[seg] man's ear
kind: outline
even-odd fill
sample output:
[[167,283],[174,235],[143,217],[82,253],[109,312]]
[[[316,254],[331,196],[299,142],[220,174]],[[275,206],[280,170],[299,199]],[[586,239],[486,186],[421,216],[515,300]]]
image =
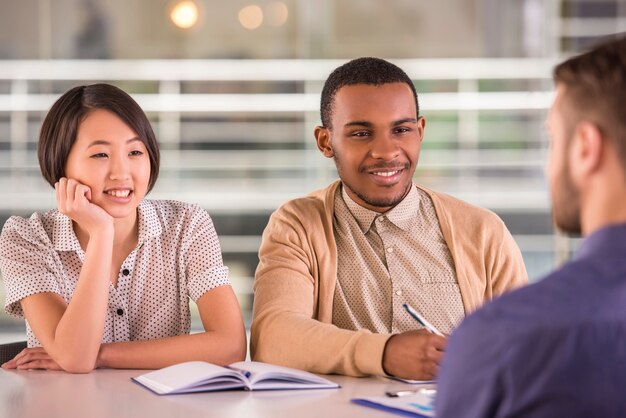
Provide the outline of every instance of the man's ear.
[[330,137],[330,132],[328,128],[321,126],[317,126],[314,131],[314,133],[316,140],[318,149],[320,150],[325,157],[330,158],[334,157],[334,153],[331,142]]
[[584,121],[577,124],[575,130],[570,155],[570,170],[577,171],[582,175],[586,177],[595,172],[601,165],[603,161],[603,156],[607,145],[600,130],[595,123]]
[[421,117],[418,117],[417,126],[420,144],[423,141],[426,122],[425,118],[423,116],[419,116]]

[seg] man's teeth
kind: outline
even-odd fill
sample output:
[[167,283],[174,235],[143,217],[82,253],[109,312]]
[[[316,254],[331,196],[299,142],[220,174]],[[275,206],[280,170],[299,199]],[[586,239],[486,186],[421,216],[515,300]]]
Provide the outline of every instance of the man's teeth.
[[399,172],[401,170],[395,170],[397,171],[385,172],[374,172],[373,174],[381,176],[388,177],[392,176]]
[[110,190],[112,191],[107,191],[106,193],[115,197],[126,197],[130,194],[130,190]]

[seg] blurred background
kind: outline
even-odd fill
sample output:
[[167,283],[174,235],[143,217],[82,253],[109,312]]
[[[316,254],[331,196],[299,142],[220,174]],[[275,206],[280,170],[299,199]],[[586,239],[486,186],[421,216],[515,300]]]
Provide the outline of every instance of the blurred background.
[[[0,225],[11,215],[26,216],[55,207],[53,191],[41,178],[35,153],[40,123],[57,96],[75,85],[102,81],[113,83],[132,94],[149,116],[162,147],[161,177],[150,197],[199,203],[212,215],[248,327],[252,303],[252,285],[260,237],[270,214],[283,202],[324,186],[337,177],[334,165],[317,151],[312,132],[319,119],[319,95],[325,78],[337,65],[358,56],[380,56],[399,64],[414,80],[428,125],[415,181],[495,211],[507,224],[522,251],[531,280],[536,280],[572,255],[578,240],[559,235],[552,226],[547,186],[543,168],[547,147],[543,124],[552,95],[551,69],[559,60],[604,37],[626,30],[626,0],[232,0],[227,2],[211,0],[172,1],[158,0],[0,0]],[[0,342],[24,339],[24,323],[1,313],[0,318]],[[201,327],[196,317],[193,328]]]

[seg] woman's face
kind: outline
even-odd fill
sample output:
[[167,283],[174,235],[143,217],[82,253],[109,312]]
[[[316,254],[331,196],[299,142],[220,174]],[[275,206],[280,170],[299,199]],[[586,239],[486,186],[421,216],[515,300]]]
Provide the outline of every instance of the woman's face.
[[116,115],[108,110],[96,109],[88,114],[79,126],[76,139],[70,151],[65,169],[67,179],[74,179],[91,188],[91,202],[102,208],[114,218],[120,219],[135,215],[137,207],[147,192],[150,175],[150,159],[145,145],[135,132]]

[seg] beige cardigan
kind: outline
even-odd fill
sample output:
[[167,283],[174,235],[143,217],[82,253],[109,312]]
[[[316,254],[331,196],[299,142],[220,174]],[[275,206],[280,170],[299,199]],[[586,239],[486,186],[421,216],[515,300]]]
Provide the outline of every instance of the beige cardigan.
[[[341,329],[332,324],[332,311],[337,271],[337,252],[333,229],[334,199],[340,180],[325,188],[286,203],[273,214],[263,234],[254,286],[255,295],[251,333],[251,355],[253,360],[283,365],[318,373],[335,373],[356,376],[375,374],[383,376],[382,359],[385,343],[392,334],[376,334],[364,329],[357,331]],[[478,208],[447,195],[431,191],[420,186],[432,199],[442,231],[453,258],[465,311],[469,313],[494,296],[527,283],[527,275],[519,249],[502,221],[490,211]]]

